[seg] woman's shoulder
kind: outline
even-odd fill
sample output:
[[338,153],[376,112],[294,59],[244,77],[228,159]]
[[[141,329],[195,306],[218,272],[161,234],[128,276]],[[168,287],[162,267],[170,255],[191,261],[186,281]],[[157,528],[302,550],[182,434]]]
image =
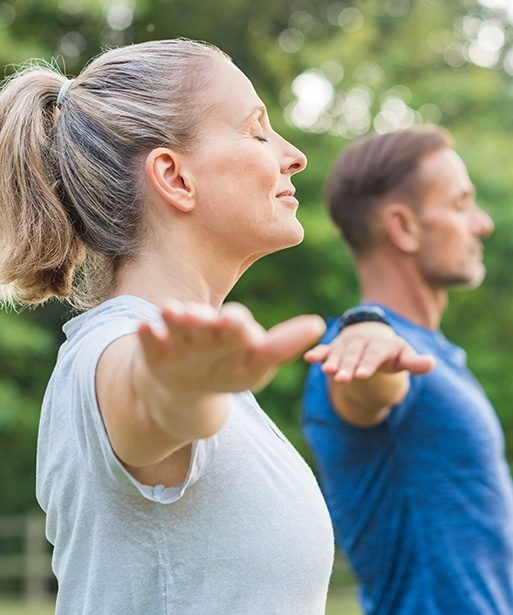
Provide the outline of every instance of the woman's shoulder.
[[107,325],[114,325],[118,322],[127,321],[135,321],[150,320],[157,321],[159,318],[159,310],[156,306],[144,299],[130,295],[121,295],[108,300],[68,320],[63,327],[67,340],[86,335],[92,331],[97,330],[98,326]]

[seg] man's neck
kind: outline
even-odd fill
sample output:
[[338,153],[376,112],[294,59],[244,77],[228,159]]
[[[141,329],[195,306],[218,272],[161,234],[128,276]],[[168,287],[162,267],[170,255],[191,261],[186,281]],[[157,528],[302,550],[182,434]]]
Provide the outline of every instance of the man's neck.
[[439,329],[441,318],[447,304],[447,289],[436,289],[429,286],[418,273],[417,269],[403,263],[392,264],[376,260],[372,262],[368,261],[358,263],[358,268],[362,297],[362,301],[382,304],[397,313],[415,323],[430,329]]

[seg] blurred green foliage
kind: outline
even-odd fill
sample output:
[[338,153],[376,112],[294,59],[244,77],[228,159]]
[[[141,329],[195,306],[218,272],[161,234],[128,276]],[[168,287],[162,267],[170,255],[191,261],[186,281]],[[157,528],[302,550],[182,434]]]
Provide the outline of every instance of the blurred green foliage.
[[[105,47],[146,40],[182,36],[206,40],[221,46],[251,78],[267,106],[275,128],[309,155],[309,168],[296,179],[306,237],[302,246],[262,259],[241,279],[230,298],[247,304],[266,327],[298,313],[338,314],[358,299],[358,287],[348,254],[328,220],[323,204],[323,183],[331,164],[348,141],[373,129],[382,131],[416,122],[440,122],[456,136],[456,147],[467,163],[481,203],[496,220],[497,230],[487,244],[488,278],[479,290],[453,293],[444,322],[445,333],[469,352],[469,362],[497,409],[507,435],[509,456],[513,457],[513,277],[508,265],[513,251],[513,124],[512,101],[513,46],[512,13],[507,0],[384,0],[208,0],[11,0],[0,2],[0,62],[8,75],[13,65],[34,56],[54,61],[71,75]],[[62,336],[60,329],[68,311],[60,304],[50,304],[35,311],[0,314],[0,490],[0,512],[21,511],[33,507],[35,441],[40,403]],[[308,458],[299,425],[300,396],[306,365],[300,360],[282,369],[271,385],[257,395],[263,406]]]
[[36,314],[26,312],[21,314],[0,312],[0,449],[1,453],[0,474],[0,487],[2,495],[0,499],[0,512],[22,512],[34,507],[34,470],[35,448],[40,405],[45,385],[49,378],[56,354],[59,337],[52,332],[53,327],[49,326],[44,319],[35,319]]

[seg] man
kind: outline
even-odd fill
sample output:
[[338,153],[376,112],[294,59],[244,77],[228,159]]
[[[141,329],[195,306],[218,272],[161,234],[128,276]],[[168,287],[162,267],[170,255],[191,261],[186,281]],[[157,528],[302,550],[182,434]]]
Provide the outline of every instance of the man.
[[[327,196],[330,214],[351,248],[361,287],[362,303],[329,327],[323,343],[305,355],[311,363],[304,400],[304,430],[318,464],[321,481],[335,528],[336,536],[358,579],[362,608],[367,615],[509,615],[513,614],[513,489],[505,460],[503,437],[495,412],[466,364],[465,352],[448,341],[440,330],[440,320],[447,304],[447,290],[455,286],[477,287],[483,279],[482,240],[493,232],[493,221],[475,202],[473,187],[462,160],[452,148],[449,136],[437,128],[416,128],[366,138],[350,145],[335,165],[328,183]],[[433,369],[428,356],[436,358]]]

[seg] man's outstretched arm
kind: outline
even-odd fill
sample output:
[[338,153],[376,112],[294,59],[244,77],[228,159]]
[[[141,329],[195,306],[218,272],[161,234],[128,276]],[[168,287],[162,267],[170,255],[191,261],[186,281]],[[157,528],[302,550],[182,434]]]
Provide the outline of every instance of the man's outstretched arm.
[[389,325],[373,322],[365,322],[347,327],[328,345],[318,345],[305,354],[305,359],[311,363],[320,363],[322,371],[328,378],[329,393],[334,407],[341,417],[353,424],[363,427],[370,427],[378,424],[385,419],[392,407],[401,401],[408,392],[409,384],[408,374],[423,374],[429,372],[434,364],[434,357],[427,355],[418,355],[405,340],[397,335]]

